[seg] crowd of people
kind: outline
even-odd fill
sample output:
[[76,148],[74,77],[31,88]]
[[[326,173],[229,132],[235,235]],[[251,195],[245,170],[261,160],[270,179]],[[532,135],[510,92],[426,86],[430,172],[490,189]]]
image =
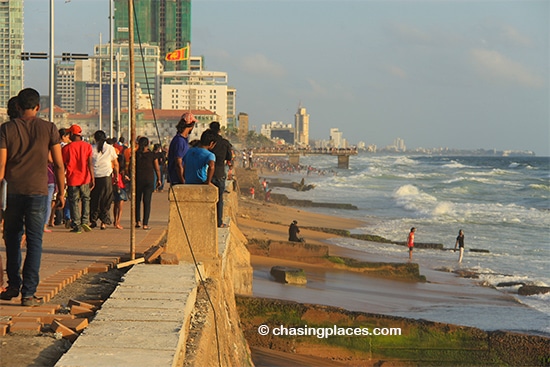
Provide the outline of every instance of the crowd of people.
[[[94,132],[92,144],[84,139],[82,128],[76,123],[67,128],[57,129],[56,125],[37,116],[40,109],[40,94],[32,88],[26,88],[8,102],[9,121],[0,126],[0,181],[7,182],[5,209],[2,213],[6,258],[7,288],[3,288],[3,262],[0,258],[0,300],[10,300],[21,295],[21,305],[26,306],[37,306],[44,302],[35,296],[38,284],[43,234],[51,231],[51,226],[62,225],[72,233],[90,232],[97,228],[104,230],[110,225],[122,230],[121,219],[124,201],[128,201],[130,185],[130,160],[135,154],[135,227],[149,230],[152,196],[155,191],[163,191],[166,176],[170,184],[207,184],[217,187],[219,195],[217,207],[217,226],[223,228],[223,198],[226,176],[225,164],[231,166],[232,156],[232,145],[221,136],[219,122],[212,122],[199,141],[188,142],[188,138],[197,120],[191,113],[184,113],[176,126],[177,131],[167,152],[158,144],[151,145],[150,140],[143,135],[136,140],[137,147],[133,153],[123,139],[108,138],[104,130]],[[27,249],[23,264],[21,247],[24,242]]]

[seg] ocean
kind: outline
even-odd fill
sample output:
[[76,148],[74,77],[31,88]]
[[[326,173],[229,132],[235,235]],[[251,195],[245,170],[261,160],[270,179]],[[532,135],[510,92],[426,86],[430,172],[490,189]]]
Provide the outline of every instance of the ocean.
[[[357,206],[359,210],[343,210],[312,208],[311,211],[358,219],[369,224],[363,228],[356,228],[353,232],[379,235],[394,241],[405,241],[411,227],[417,227],[415,242],[442,243],[447,250],[453,248],[460,228],[465,232],[465,253],[462,265],[457,262],[458,252],[415,248],[414,261],[433,269],[466,270],[479,274],[479,282],[495,286],[503,282],[517,282],[550,287],[550,159],[546,157],[518,157],[395,155],[361,153],[351,157],[349,169],[337,169],[337,158],[332,156],[300,156],[300,165],[313,167],[317,170],[309,174],[305,171],[292,173],[283,178],[298,182],[305,177],[305,183],[315,185],[314,189],[302,192],[281,188],[274,188],[273,193],[283,193],[290,198],[320,202],[349,203]],[[520,315],[510,314],[505,310],[471,309],[474,316],[470,324],[488,329],[504,328],[550,334],[550,295],[518,296],[517,285],[497,288],[503,292],[512,294],[517,300],[536,312],[526,312]],[[402,246],[371,243],[346,239],[334,239],[334,244],[348,248],[393,256],[406,256]],[[436,321],[453,322],[452,310],[428,310],[405,311],[399,316],[421,318]],[[470,252],[471,248],[489,252]]]

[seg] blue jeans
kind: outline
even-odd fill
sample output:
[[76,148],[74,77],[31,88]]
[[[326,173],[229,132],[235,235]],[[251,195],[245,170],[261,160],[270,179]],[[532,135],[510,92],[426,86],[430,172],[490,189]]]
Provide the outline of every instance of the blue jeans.
[[[42,251],[42,242],[46,209],[48,204],[46,195],[29,195],[9,194],[7,202],[7,207],[4,213],[4,236],[6,248],[6,270],[8,278],[8,287],[19,290],[21,288],[22,298],[34,296],[39,282],[39,273]],[[26,254],[21,277],[20,271],[22,262],[21,245],[21,241],[24,230],[26,234]]]
[[51,215],[52,207],[51,203],[52,203],[54,192],[55,194],[56,184],[54,183],[50,184],[48,184],[48,195],[47,200],[50,205],[47,205],[46,210],[44,225],[46,226],[49,222],[50,217]]

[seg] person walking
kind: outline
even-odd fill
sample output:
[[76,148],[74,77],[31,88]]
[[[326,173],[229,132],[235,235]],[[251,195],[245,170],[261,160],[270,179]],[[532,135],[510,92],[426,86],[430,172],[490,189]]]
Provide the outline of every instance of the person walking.
[[110,209],[113,199],[113,181],[118,184],[119,171],[118,158],[114,147],[106,142],[107,138],[104,131],[99,130],[94,133],[95,144],[93,146],[93,151],[92,158],[94,170],[94,187],[91,192],[90,225],[93,228],[97,226],[97,219],[101,221],[100,229],[105,230],[107,225],[111,224],[110,213]]
[[210,151],[215,154],[216,158],[215,164],[214,175],[211,182],[218,188],[218,200],[216,208],[217,210],[217,227],[223,227],[227,226],[223,222],[224,195],[227,176],[225,169],[226,163],[230,168],[232,164],[232,146],[229,141],[221,136],[220,122],[214,121],[208,126],[216,138],[215,145]]
[[90,209],[91,191],[94,186],[94,170],[92,158],[93,154],[93,149],[91,144],[82,140],[82,128],[78,125],[74,124],[69,128],[71,143],[63,147],[62,151],[68,187],[67,191],[70,211],[70,216],[72,219],[72,225],[71,232],[80,234],[83,230],[87,232],[91,231],[90,220]]
[[[6,268],[8,280],[8,288],[0,294],[0,300],[10,300],[21,293],[21,305],[26,306],[37,306],[43,304],[43,299],[35,296],[39,280],[39,274],[42,251],[43,233],[47,202],[48,189],[47,167],[49,154],[51,153],[58,190],[62,194],[65,190],[64,170],[58,129],[54,123],[37,118],[37,114],[40,109],[40,94],[30,87],[18,92],[17,101],[20,116],[0,126],[0,181],[5,178],[8,183],[7,192],[7,206],[4,212],[4,237],[6,249]],[[26,253],[22,271],[20,274],[22,258],[21,241],[24,232],[26,236]],[[60,205],[64,205],[64,196],[59,194]]]
[[168,154],[168,176],[170,185],[181,184],[185,183],[185,180],[183,172],[183,161],[186,154],[189,149],[189,143],[188,138],[197,121],[195,117],[192,113],[184,113],[176,126],[177,132],[170,144]]
[[464,248],[464,231],[461,229],[460,228],[455,244],[454,249],[455,253],[458,245],[459,249],[459,256],[458,263],[461,263],[463,258]]
[[408,237],[407,244],[409,251],[409,260],[412,260],[412,257],[414,245],[414,240],[416,229],[415,227],[412,227],[409,233]]
[[[136,192],[135,215],[136,221],[135,228],[141,227],[145,230],[149,230],[149,220],[150,216],[152,195],[155,189],[155,185],[160,187],[160,169],[158,161],[158,155],[149,149],[149,139],[146,137],[140,137],[138,144],[138,148],[136,152],[136,172],[135,176],[136,182]],[[143,223],[141,223],[141,203],[143,203]]]

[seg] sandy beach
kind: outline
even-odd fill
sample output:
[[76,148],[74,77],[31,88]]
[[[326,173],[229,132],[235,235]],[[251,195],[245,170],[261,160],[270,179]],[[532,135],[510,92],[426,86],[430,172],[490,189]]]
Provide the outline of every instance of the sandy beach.
[[[487,330],[513,330],[522,331],[522,317],[540,317],[544,323],[544,316],[539,312],[519,303],[511,296],[490,287],[480,286],[475,279],[464,279],[452,273],[433,270],[426,266],[420,266],[420,273],[428,278],[426,283],[399,281],[366,276],[367,275],[288,260],[253,255],[251,259],[254,270],[253,296],[272,298],[341,307],[349,310],[415,318],[425,318],[434,321],[477,327]],[[322,227],[351,230],[369,225],[360,221],[319,214],[296,208],[283,206],[241,196],[239,212],[238,225],[248,239],[273,240],[286,241],[288,237],[288,227],[292,220],[297,220],[300,227]],[[333,245],[328,242],[334,235],[306,229],[302,229],[300,234],[306,239],[307,243],[329,245],[331,255],[353,258],[366,261],[403,263],[407,261],[407,251],[404,247],[402,257],[384,255],[348,249]],[[308,283],[304,286],[295,286],[280,284],[273,281],[269,271],[274,265],[283,265],[303,268],[307,275]],[[473,313],[486,315],[472,319]]]

